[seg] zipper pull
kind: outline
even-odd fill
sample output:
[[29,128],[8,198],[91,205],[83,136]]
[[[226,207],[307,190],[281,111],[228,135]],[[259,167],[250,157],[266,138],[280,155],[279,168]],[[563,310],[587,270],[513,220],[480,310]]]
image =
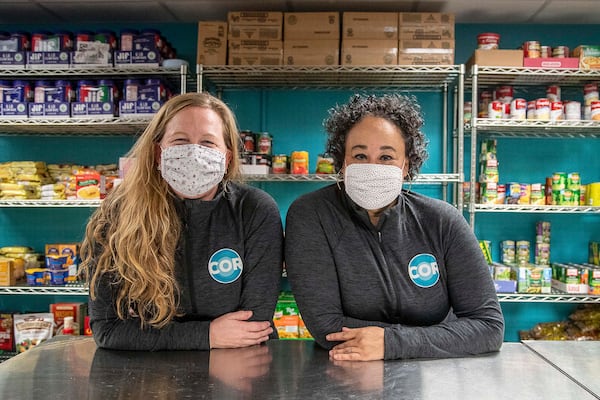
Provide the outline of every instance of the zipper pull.
[[381,243],[382,242],[381,237],[381,233],[379,230],[378,233],[379,243]]

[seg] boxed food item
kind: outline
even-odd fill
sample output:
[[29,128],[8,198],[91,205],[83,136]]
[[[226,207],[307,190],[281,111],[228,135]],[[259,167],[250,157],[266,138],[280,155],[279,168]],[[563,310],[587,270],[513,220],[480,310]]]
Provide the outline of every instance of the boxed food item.
[[283,13],[276,11],[230,11],[228,14],[228,23],[231,25],[281,25],[283,20]]
[[531,294],[536,293],[548,294],[551,293],[552,279],[552,270],[551,266],[530,264],[511,265],[513,269],[512,274],[517,279],[517,293],[529,293]]
[[339,65],[339,58],[340,54],[339,45],[339,40],[335,39],[327,40],[294,39],[284,41],[284,65]]
[[14,286],[16,283],[16,276],[13,264],[13,260],[6,258],[0,258],[0,286]]
[[450,65],[454,64],[454,49],[447,49],[411,48],[409,49],[400,49],[398,56],[398,65]]
[[399,22],[399,26],[408,25],[434,25],[438,24],[449,25],[447,24],[454,25],[455,23],[455,18],[454,14],[449,13],[445,13],[413,12],[401,12],[398,14]]
[[2,313],[0,315],[0,353],[7,351],[14,351],[13,321],[13,317],[12,314]]
[[398,44],[397,40],[371,40],[349,39],[342,39],[341,65],[397,65],[398,61]]
[[279,40],[229,40],[229,44],[228,65],[281,65],[283,58],[283,42]]
[[579,69],[584,70],[589,70],[600,69],[600,45],[581,45],[572,50],[572,56],[579,59]]
[[414,48],[427,49],[455,49],[455,40],[451,39],[445,40],[410,40],[406,39],[399,41],[399,49],[410,49]]
[[339,12],[286,12],[284,15],[284,40],[297,39],[340,39],[340,25]]
[[76,193],[77,199],[87,200],[100,199],[101,197],[101,192],[100,188],[101,184],[101,174],[94,172],[87,172],[83,173],[79,173],[75,175],[76,185]]
[[556,69],[578,69],[580,60],[578,58],[568,57],[561,58],[557,57],[543,57],[533,58],[525,57],[523,60],[523,67],[535,68]]
[[273,40],[283,40],[283,29],[282,25],[229,25],[228,39],[250,39]]
[[227,47],[227,21],[200,21],[198,25],[197,61],[197,64],[212,65],[226,65]]
[[50,304],[49,309],[53,316],[55,325],[55,334],[61,334],[62,332],[65,317],[73,317],[74,329],[74,334],[79,335],[83,333],[84,322],[84,318],[87,314],[87,303],[75,303],[66,302],[62,303],[56,303]]
[[523,67],[523,50],[484,49],[476,49],[467,63],[468,68],[475,64],[482,66],[497,66],[501,67],[505,66],[510,67]]
[[451,40],[455,39],[454,25],[445,24],[443,25],[409,25],[407,26],[400,24],[398,30],[398,36],[400,40]]
[[344,12],[342,18],[342,37],[345,39],[398,39],[398,13],[394,12]]

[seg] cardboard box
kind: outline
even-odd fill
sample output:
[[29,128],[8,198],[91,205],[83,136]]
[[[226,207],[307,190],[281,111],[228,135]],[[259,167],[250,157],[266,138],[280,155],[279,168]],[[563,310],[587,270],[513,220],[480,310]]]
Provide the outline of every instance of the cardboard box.
[[398,59],[398,65],[454,65],[454,49],[425,49],[413,48],[411,49],[403,49],[399,50]]
[[228,23],[231,25],[282,25],[283,21],[283,13],[276,11],[232,11],[228,13]]
[[284,65],[339,65],[340,48],[339,44],[339,40],[334,39],[330,40],[288,40],[284,41]]
[[399,26],[414,25],[438,25],[442,24],[449,25],[447,24],[454,25],[455,23],[455,18],[454,14],[446,13],[439,13],[417,12],[398,12],[399,22]]
[[278,52],[250,53],[234,53],[230,52],[228,55],[228,65],[282,65],[283,61],[283,50]]
[[13,322],[13,318],[12,314],[2,313],[0,316],[0,352],[5,351],[14,351],[14,345]]
[[515,293],[516,291],[517,286],[517,282],[513,280],[494,280],[495,291],[498,293]]
[[492,50],[476,49],[467,63],[468,69],[472,65],[476,64],[480,66],[494,66],[523,67],[523,50],[504,50],[496,49]]
[[394,12],[344,12],[342,18],[342,38],[347,39],[398,39],[398,13]]
[[228,61],[228,65],[281,65],[283,58],[283,41],[259,40],[229,40]]
[[399,49],[423,48],[434,49],[455,49],[455,40],[452,39],[448,40],[400,40],[398,45]]
[[74,334],[79,335],[83,333],[84,322],[84,318],[87,314],[87,303],[68,303],[56,303],[50,304],[50,313],[54,314],[55,327],[55,331],[58,335],[62,330],[65,317],[72,316],[74,321]]
[[16,285],[16,276],[12,259],[0,259],[0,286],[12,286]]
[[398,30],[398,34],[399,40],[454,40],[455,36],[454,25],[414,25],[404,26],[400,23]]
[[580,61],[579,58],[531,58],[525,57],[523,60],[523,66],[531,68],[558,69],[579,69],[579,65]]
[[227,30],[228,24],[224,21],[200,21],[198,25],[197,61],[197,64],[212,65],[226,65],[227,49]]
[[397,40],[368,40],[342,39],[341,65],[397,65],[398,54]]
[[256,165],[242,164],[240,166],[241,172],[242,174],[257,175],[265,175],[270,173],[270,166],[266,165]]
[[517,281],[517,293],[527,293],[531,294],[536,293],[542,293],[547,294],[551,293],[552,279],[552,270],[550,266],[546,266],[531,264],[527,264],[523,265],[513,265],[513,274]]
[[255,40],[238,39],[234,40],[229,40],[228,43],[229,52],[238,53],[278,53],[283,51],[283,41],[279,40]]
[[250,39],[273,40],[283,40],[283,29],[282,25],[229,25],[228,39]]
[[286,12],[284,15],[284,40],[297,39],[340,39],[340,19],[339,12]]
[[585,45],[581,45],[572,50],[572,56],[579,58],[579,69],[586,70],[591,70],[600,69],[600,46]]

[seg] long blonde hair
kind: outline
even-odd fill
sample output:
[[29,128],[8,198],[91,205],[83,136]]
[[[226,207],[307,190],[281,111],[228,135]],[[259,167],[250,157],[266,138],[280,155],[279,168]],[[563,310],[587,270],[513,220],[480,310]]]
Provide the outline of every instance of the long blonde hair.
[[231,159],[222,183],[224,191],[228,182],[239,177],[239,134],[233,113],[224,102],[206,93],[187,93],[172,98],[162,106],[126,156],[135,160],[122,183],[102,201],[101,207],[94,212],[88,223],[81,249],[81,275],[89,285],[91,298],[96,299],[96,287],[100,282],[101,276],[107,274],[109,283],[117,286],[116,307],[119,318],[126,319],[131,311],[140,317],[142,326],[163,327],[178,315],[179,293],[174,272],[175,253],[181,230],[181,225],[173,200],[173,193],[158,169],[156,147],[165,134],[165,127],[176,114],[187,107],[204,107],[214,111],[222,118],[224,129],[224,140],[231,153]]

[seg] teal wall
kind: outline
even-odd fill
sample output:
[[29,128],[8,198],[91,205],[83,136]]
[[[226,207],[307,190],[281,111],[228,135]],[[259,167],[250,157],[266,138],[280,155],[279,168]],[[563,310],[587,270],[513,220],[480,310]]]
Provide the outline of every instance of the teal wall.
[[[270,132],[273,136],[273,152],[289,154],[292,150],[307,150],[310,154],[310,170],[314,171],[317,154],[324,151],[325,139],[322,122],[327,115],[327,110],[336,104],[345,102],[354,92],[346,90],[274,90],[254,91],[236,90],[224,92],[223,97],[237,114],[239,128]],[[600,161],[597,142],[589,139],[500,139],[498,146],[501,181],[541,182],[555,171],[580,172],[583,182],[600,181]],[[507,239],[534,241],[535,223],[539,220],[551,221],[552,225],[552,260],[583,262],[587,257],[588,240],[600,241],[600,222],[597,215],[521,214],[477,214],[475,231],[479,239],[492,240],[492,257],[498,261],[498,242]],[[14,160],[42,160],[52,163],[113,163],[128,150],[134,139],[130,137],[73,137],[17,136],[0,136],[0,162]],[[91,209],[20,209],[2,208],[0,212],[0,246],[19,244],[29,245],[41,251],[45,243],[77,241],[81,239]],[[526,40],[539,40],[548,45],[566,45],[572,48],[579,44],[599,44],[600,25],[551,25],[494,25],[456,24],[456,63],[465,63],[476,46],[476,35],[482,32],[496,32],[501,35],[500,46],[508,49],[517,48]],[[176,50],[179,57],[188,60],[195,70],[197,24],[92,24],[70,25],[0,25],[1,31],[76,30],[112,29],[117,32],[126,28],[158,28]],[[503,303],[507,324],[506,341],[518,341],[518,331],[531,328],[535,323],[565,319],[574,308],[573,304]],[[440,171],[442,146],[441,94],[433,92],[415,92],[425,117],[424,129],[430,141],[430,157],[422,169],[424,173]],[[257,183],[271,193],[279,203],[283,219],[289,205],[299,194],[323,186],[318,183]],[[46,303],[57,300],[43,296],[0,296],[0,310],[37,311],[46,309]],[[436,198],[442,196],[439,187],[412,187]],[[467,178],[469,171],[468,161],[470,156],[468,147],[465,156]],[[576,90],[566,93],[573,99],[582,95]],[[468,92],[464,98],[471,99]]]

